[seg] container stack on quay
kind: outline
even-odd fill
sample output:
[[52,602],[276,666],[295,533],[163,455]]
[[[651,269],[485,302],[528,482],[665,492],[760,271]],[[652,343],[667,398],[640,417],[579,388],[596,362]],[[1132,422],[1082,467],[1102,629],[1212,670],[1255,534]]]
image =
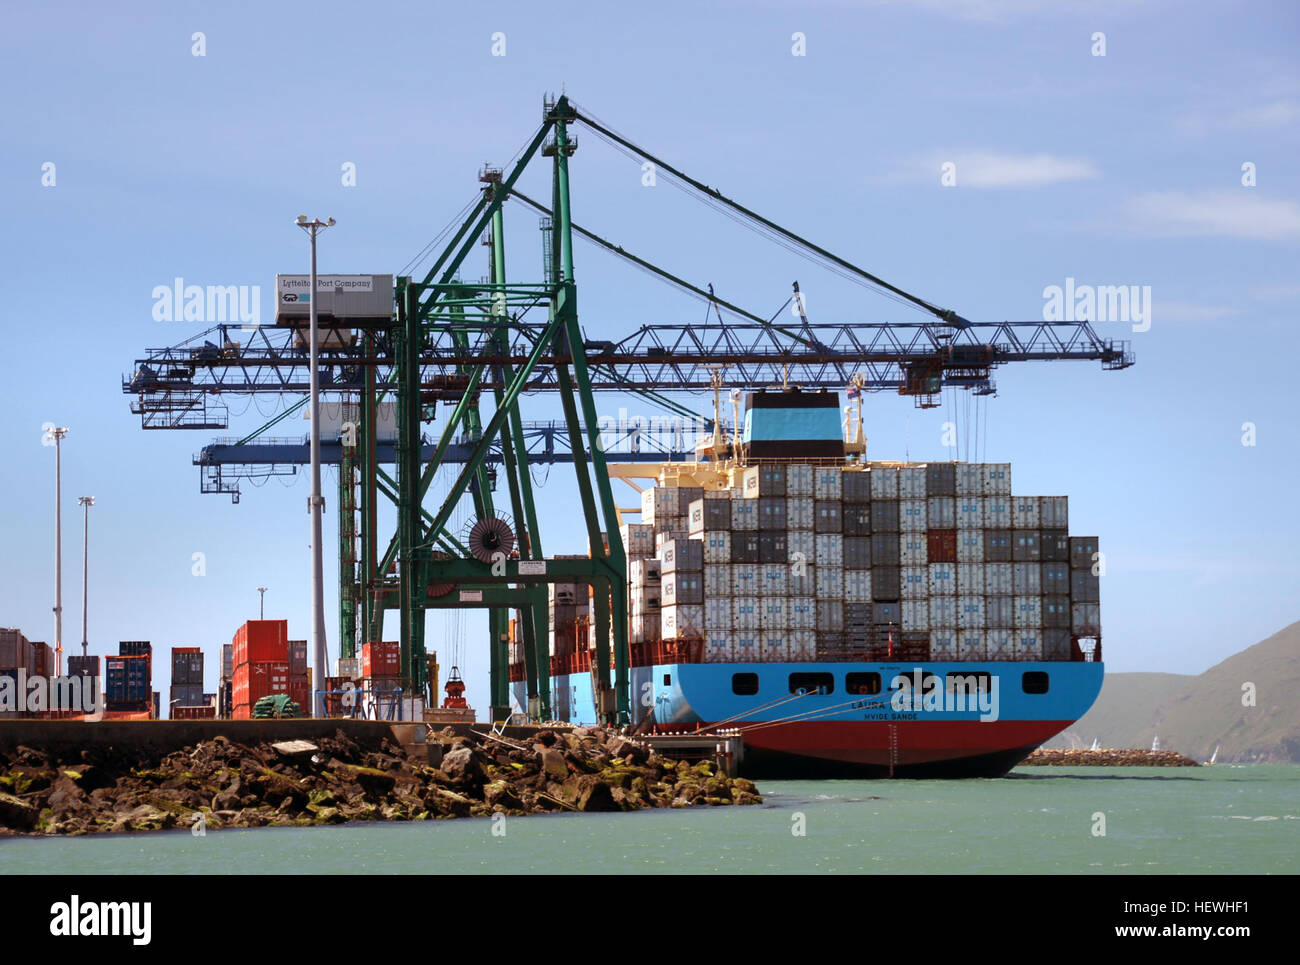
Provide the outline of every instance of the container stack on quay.
[[[345,695],[350,691],[355,692],[363,687],[360,670],[361,662],[358,658],[340,658],[337,662],[337,676],[325,677],[324,698],[326,716],[351,716],[354,708],[345,701]],[[398,648],[400,661],[400,642]]]
[[[14,681],[13,688],[16,695],[20,670],[28,677],[37,675],[46,676],[53,674],[54,657],[52,648],[42,642],[29,641],[21,631],[15,628],[0,629],[0,677],[7,677]],[[24,716],[17,709],[0,711],[0,718]]]
[[363,643],[359,671],[359,688],[385,703],[398,699],[398,691],[404,696],[410,696],[410,681],[402,677],[401,650],[400,641],[372,641]]
[[[291,659],[286,620],[257,620],[247,622],[236,631],[232,646],[233,675],[231,688],[232,716],[236,719],[251,718],[253,706],[264,697],[281,694],[292,695],[296,683],[301,694],[301,687],[305,682],[305,672],[295,677],[291,672]],[[301,712],[306,714],[310,711],[300,703]]]
[[161,703],[152,690],[152,647],[150,641],[120,641],[118,655],[104,657],[104,691],[106,712],[110,715],[123,715],[158,718]]
[[668,658],[722,662],[841,660],[1077,660],[1077,638],[1100,638],[1096,538],[1068,536],[1068,497],[1012,496],[1010,464],[939,463],[921,464],[872,463],[857,467],[772,463],[735,471],[730,490],[663,485],[642,492],[642,522],[621,527],[629,562],[629,620],[634,665]]
[[204,655],[199,647],[172,647],[171,680],[168,716],[174,719],[192,719],[215,716],[216,708],[207,705],[203,689],[204,667]]

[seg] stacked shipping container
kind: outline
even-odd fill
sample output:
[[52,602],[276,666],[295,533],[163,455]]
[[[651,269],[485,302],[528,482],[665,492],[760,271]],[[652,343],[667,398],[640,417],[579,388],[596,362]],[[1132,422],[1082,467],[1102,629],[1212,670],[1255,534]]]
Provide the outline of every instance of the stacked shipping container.
[[232,716],[237,719],[250,719],[253,705],[262,697],[289,692],[289,648],[287,636],[287,620],[259,620],[247,622],[237,630],[232,643]]
[[698,488],[661,486],[642,493],[642,523],[622,527],[629,558],[631,642],[702,639],[704,659],[714,661],[841,659],[972,660],[1069,660],[1074,652],[1074,638],[1100,636],[1096,538],[1069,537],[1067,497],[1013,497],[1009,464],[950,464],[906,465],[874,463],[865,469],[806,465],[756,465],[744,470],[735,489],[704,492]]
[[199,647],[173,647],[169,707],[169,717],[178,718],[184,715],[177,713],[182,707],[187,709],[202,707],[204,703],[203,685],[204,667],[203,655]]

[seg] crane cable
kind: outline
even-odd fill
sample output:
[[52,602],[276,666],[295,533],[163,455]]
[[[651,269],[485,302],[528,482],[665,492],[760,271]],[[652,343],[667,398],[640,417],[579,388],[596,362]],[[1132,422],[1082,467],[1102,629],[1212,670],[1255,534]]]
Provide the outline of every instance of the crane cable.
[[576,119],[584,124],[601,139],[629,156],[643,158],[668,173],[670,183],[685,190],[676,180],[694,190],[700,200],[789,250],[846,278],[911,307],[922,309],[944,321],[964,327],[967,321],[951,311],[944,309],[887,282],[781,227],[696,180],[642,149],[604,124],[590,112],[575,103]]

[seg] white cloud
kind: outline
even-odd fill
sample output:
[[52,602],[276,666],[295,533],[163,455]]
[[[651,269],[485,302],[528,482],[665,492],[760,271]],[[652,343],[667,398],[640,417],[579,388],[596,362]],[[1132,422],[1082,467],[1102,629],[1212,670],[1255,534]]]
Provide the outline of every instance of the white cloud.
[[1239,128],[1260,129],[1282,127],[1293,124],[1300,119],[1300,103],[1288,100],[1280,100],[1268,104],[1258,105],[1238,111],[1232,118],[1232,124]]
[[1096,178],[1100,175],[1092,162],[1086,159],[1066,158],[1048,154],[1013,154],[979,151],[958,151],[945,154],[937,153],[915,158],[907,162],[898,176],[899,180],[932,180],[938,186],[946,163],[955,164],[955,183],[957,188],[998,189],[1037,187],[1070,181]]
[[1150,193],[1136,197],[1127,203],[1120,226],[1134,234],[1152,237],[1229,237],[1254,240],[1283,240],[1300,237],[1300,206],[1292,201],[1269,200],[1254,193],[1255,189],[1242,188],[1230,191],[1192,193],[1175,191]]

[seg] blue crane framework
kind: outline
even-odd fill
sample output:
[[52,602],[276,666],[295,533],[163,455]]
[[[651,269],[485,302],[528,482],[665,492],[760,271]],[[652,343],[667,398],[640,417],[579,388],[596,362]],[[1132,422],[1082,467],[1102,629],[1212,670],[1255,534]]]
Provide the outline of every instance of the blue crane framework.
[[[471,209],[421,280],[397,276],[392,319],[322,331],[321,387],[354,405],[353,431],[323,445],[323,460],[339,465],[340,653],[352,658],[360,640],[379,640],[389,608],[400,615],[402,674],[418,692],[426,685],[425,614],[430,608],[488,608],[492,719],[508,714],[508,613],[518,612],[531,717],[547,721],[551,713],[546,585],[558,582],[591,585],[596,639],[614,644],[596,647],[593,668],[600,716],[613,724],[631,720],[626,565],[606,453],[625,461],[670,461],[693,456],[687,439],[715,428],[708,419],[683,434],[679,425],[610,424],[597,418],[595,391],[631,392],[688,421],[700,418],[666,394],[792,383],[806,388],[890,390],[932,407],[947,386],[992,394],[992,369],[1010,361],[1087,359],[1118,370],[1134,363],[1127,343],[1100,338],[1087,321],[977,323],[904,291],[757,214],[644,150],[562,96],[544,103],[543,122],[509,170],[484,167]],[[708,204],[803,257],[933,317],[918,322],[810,324],[799,302],[799,324],[778,323],[740,308],[571,222],[569,160],[576,148],[575,123],[628,155],[645,161]],[[254,434],[208,445],[196,457],[204,491],[239,495],[238,479],[293,472],[309,460],[305,441],[263,435],[307,403],[309,363],[300,328],[218,325],[174,347],[148,350],[122,384],[145,429],[222,429],[228,426],[226,395],[303,395]],[[575,235],[706,302],[717,323],[643,325],[619,341],[587,341],[578,322],[573,257]],[[547,462],[572,465],[590,548],[590,559],[545,557],[530,467]],[[503,208],[510,199],[540,214],[544,278],[539,284],[506,281]],[[549,208],[523,195],[515,185],[528,164],[539,155],[551,161],[552,200]],[[564,419],[548,423],[523,420],[524,395],[557,393]],[[489,275],[480,282],[461,281],[460,268],[480,237],[488,248]],[[451,532],[452,513],[467,494],[477,521],[468,534]],[[396,532],[380,534],[375,515],[381,496],[397,506]],[[396,405],[396,437],[381,440],[376,417],[382,403]],[[440,501],[425,498],[443,466],[453,478]],[[493,496],[503,473],[510,512],[499,513]],[[423,432],[441,407],[451,409],[438,431]],[[491,411],[479,407],[484,394],[491,395]]]

